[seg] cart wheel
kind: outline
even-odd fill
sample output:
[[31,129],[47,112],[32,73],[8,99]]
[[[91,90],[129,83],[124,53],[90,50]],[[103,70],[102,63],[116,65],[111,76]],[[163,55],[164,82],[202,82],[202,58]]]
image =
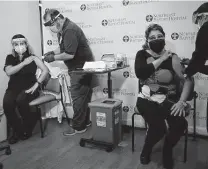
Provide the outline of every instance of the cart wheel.
[[112,147],[108,147],[107,149],[106,147],[106,152],[112,152],[113,150],[113,148]]
[[80,146],[83,147],[85,146],[85,141],[81,139],[80,142]]
[[10,147],[8,147],[5,152],[6,155],[10,155],[11,154],[11,150]]

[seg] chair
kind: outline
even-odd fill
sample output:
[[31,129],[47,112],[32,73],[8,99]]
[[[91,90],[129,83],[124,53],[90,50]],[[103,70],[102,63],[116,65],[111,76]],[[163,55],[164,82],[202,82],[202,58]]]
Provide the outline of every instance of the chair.
[[[193,100],[194,103],[193,108],[190,109],[190,111],[193,110],[193,140],[197,139],[196,138],[196,99],[198,96],[198,94],[194,91],[192,94],[191,99],[189,100]],[[136,106],[135,106],[133,115],[132,116],[132,152],[134,152],[134,129],[135,129],[134,125],[134,121],[135,115],[140,115],[142,116],[140,112],[138,110]],[[187,160],[187,149],[188,133],[188,125],[184,132],[185,139],[184,148],[184,158],[183,160],[185,164]],[[147,130],[148,127],[148,125],[145,120],[145,126]],[[141,91],[141,85],[139,81],[139,91]],[[168,132],[168,128],[167,121],[164,122],[166,122],[167,130]]]
[[[37,111],[39,114],[40,120],[41,138],[45,137],[44,136],[44,134],[46,127],[47,122],[46,120],[44,127],[43,125],[43,121],[41,112],[39,106],[53,101],[57,101],[58,103],[60,100],[63,107],[63,110],[65,114],[68,124],[69,126],[70,124],[70,120],[67,114],[66,109],[64,103],[64,99],[61,85],[60,85],[58,77],[57,79],[55,79],[49,78],[49,79],[43,87],[42,85],[42,89],[40,92],[40,96],[29,103],[30,106],[35,106]],[[62,79],[60,80],[64,80],[63,77],[64,79],[63,74],[60,78]]]

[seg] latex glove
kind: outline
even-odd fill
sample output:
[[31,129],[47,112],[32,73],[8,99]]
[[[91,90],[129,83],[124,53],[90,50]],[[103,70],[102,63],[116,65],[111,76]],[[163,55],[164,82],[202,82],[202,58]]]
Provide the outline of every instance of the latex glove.
[[48,53],[44,54],[44,60],[49,63],[55,61],[55,57],[54,59],[55,53],[53,51],[49,51],[51,52],[46,52]]
[[36,82],[31,88],[25,91],[25,93],[27,93],[30,94],[28,93],[32,94],[36,91],[39,86],[40,85]]

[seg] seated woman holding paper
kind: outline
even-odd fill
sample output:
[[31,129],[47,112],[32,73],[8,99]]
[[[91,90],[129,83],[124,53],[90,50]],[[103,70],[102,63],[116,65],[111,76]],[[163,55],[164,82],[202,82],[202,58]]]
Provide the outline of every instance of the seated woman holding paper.
[[135,63],[135,72],[138,79],[139,79],[142,86],[141,91],[138,96],[137,103],[137,109],[142,115],[146,121],[149,127],[143,149],[140,158],[142,164],[148,164],[150,161],[150,157],[152,150],[153,146],[163,137],[166,132],[166,125],[165,121],[166,119],[169,126],[169,131],[166,136],[164,145],[163,150],[163,162],[164,168],[169,169],[173,169],[172,150],[175,145],[176,145],[180,138],[184,133],[184,131],[187,126],[187,122],[185,116],[187,109],[187,104],[186,102],[189,98],[193,90],[194,84],[192,79],[187,78],[185,79],[183,75],[183,67],[180,63],[179,57],[175,54],[165,49],[165,34],[162,27],[157,24],[152,24],[146,29],[145,34],[146,42],[143,46],[143,49],[137,52]]
[[[4,112],[7,118],[8,124],[13,128],[13,134],[11,138],[9,138],[9,143],[12,144],[16,143],[20,139],[24,140],[32,136],[32,132],[38,119],[37,113],[31,111],[29,106],[29,102],[36,98],[38,95],[38,89],[40,84],[44,81],[48,74],[48,69],[38,57],[32,54],[28,43],[25,37],[20,34],[16,34],[18,35],[13,36],[11,41],[12,45],[12,54],[7,55],[4,70],[9,78],[8,87],[4,96],[3,103]],[[39,78],[36,80],[36,72],[37,68],[41,68],[42,72]],[[15,111],[17,107],[19,113],[22,118],[22,122],[19,118],[16,111]]]

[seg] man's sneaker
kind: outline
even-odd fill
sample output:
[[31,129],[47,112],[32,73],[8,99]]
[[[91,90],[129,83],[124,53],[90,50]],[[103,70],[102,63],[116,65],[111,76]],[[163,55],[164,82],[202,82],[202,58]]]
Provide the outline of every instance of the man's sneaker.
[[[92,122],[90,120],[86,125],[86,127],[90,127],[92,124]],[[72,127],[73,126],[72,121],[69,126]]]
[[80,134],[86,132],[87,128],[86,128],[82,130],[75,130],[75,133]]
[[82,130],[76,130],[71,127],[70,126],[69,130],[66,131],[62,134],[65,136],[71,136],[76,134],[80,134],[86,132],[87,128],[86,128]]
[[63,135],[66,136],[71,136],[76,134],[75,130],[71,127],[70,126],[68,130],[63,132]]

